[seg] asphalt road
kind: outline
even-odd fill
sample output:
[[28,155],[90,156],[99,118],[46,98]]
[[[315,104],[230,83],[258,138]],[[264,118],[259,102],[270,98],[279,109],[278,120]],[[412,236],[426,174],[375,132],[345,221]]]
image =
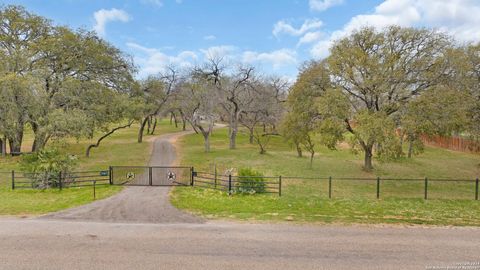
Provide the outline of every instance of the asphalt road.
[[43,220],[0,219],[0,269],[203,269],[426,269],[426,266],[451,266],[457,263],[480,261],[480,230],[475,228],[411,228],[347,226],[312,226],[257,224],[243,224],[210,222],[203,224],[134,224],[112,223],[78,222]]

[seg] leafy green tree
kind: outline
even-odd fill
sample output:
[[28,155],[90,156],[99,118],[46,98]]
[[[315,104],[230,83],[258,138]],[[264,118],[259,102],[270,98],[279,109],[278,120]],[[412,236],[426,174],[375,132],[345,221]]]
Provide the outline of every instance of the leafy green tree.
[[172,98],[175,89],[179,82],[179,72],[176,67],[167,67],[167,70],[154,76],[150,76],[146,79],[140,82],[140,88],[141,90],[138,96],[144,101],[144,108],[141,119],[141,123],[138,135],[138,141],[140,144],[143,140],[143,136],[145,131],[145,127],[152,118],[157,116],[163,110],[168,110],[168,103]]
[[462,90],[455,90],[439,86],[426,91],[420,96],[409,103],[406,107],[401,120],[401,127],[409,143],[408,150],[408,158],[412,157],[413,154],[423,151],[423,145],[420,136],[425,135],[430,136],[435,135],[450,136],[461,132],[466,129],[469,123],[468,114],[468,108],[465,101],[472,99],[468,91]]
[[36,64],[41,57],[41,52],[38,48],[37,44],[43,40],[49,32],[51,22],[41,17],[30,13],[22,7],[9,5],[0,9],[0,46],[1,68],[2,74],[0,74],[2,86],[2,107],[9,107],[3,109],[9,112],[2,112],[3,132],[9,143],[11,153],[21,152],[21,147],[23,140],[24,127],[28,119],[28,114],[27,109],[35,99],[31,99],[32,88],[36,88],[38,82],[31,74],[36,68]]
[[[395,132],[385,132],[372,130],[393,121],[394,114],[403,108],[414,97],[419,95],[427,89],[441,82],[443,76],[448,69],[441,57],[452,44],[448,37],[433,30],[404,28],[394,26],[378,32],[372,28],[364,28],[346,37],[335,42],[331,49],[331,54],[328,58],[328,68],[334,86],[342,91],[350,100],[353,117],[344,119],[348,131],[353,135],[364,154],[364,170],[372,170],[373,147],[382,142],[387,142],[385,136],[394,136]],[[357,119],[357,124],[351,121]],[[393,138],[388,142],[395,142]]]
[[[318,141],[329,148],[334,149],[338,141],[343,138],[343,115],[348,115],[349,107],[342,93],[334,89],[330,81],[329,74],[325,62],[310,62],[304,67],[296,82],[292,87],[287,100],[288,106],[288,111],[283,120],[282,127],[282,135],[289,141],[294,144],[297,150],[298,156],[302,156],[302,147],[310,153],[310,166],[312,166],[315,153],[316,142]],[[315,137],[319,134],[319,139]]]
[[30,13],[20,6],[7,6],[0,9],[0,56],[1,60],[0,75],[1,101],[0,117],[1,121],[0,132],[9,142],[11,152],[20,152],[25,125],[30,125],[34,133],[34,140],[32,151],[43,149],[49,140],[71,136],[76,137],[87,136],[92,137],[95,130],[117,120],[108,112],[119,111],[103,109],[110,100],[116,100],[115,95],[130,95],[135,86],[132,73],[136,72],[132,61],[119,50],[98,37],[92,32],[81,30],[74,31],[64,27],[53,26],[47,19]]

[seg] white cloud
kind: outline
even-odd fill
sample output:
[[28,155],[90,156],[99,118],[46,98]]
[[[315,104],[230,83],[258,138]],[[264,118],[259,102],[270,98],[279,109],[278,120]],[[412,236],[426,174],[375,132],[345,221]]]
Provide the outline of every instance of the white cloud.
[[309,0],[309,6],[311,10],[318,11],[324,11],[333,6],[342,4],[343,2],[343,0]]
[[204,36],[203,39],[206,40],[215,40],[216,38],[216,36],[214,35],[206,35],[208,36]]
[[134,58],[135,62],[140,65],[139,77],[142,78],[146,77],[149,75],[156,74],[165,70],[169,65],[173,64],[183,68],[188,68],[194,65],[198,58],[197,54],[192,51],[183,51],[174,56],[168,55],[164,53],[158,49],[145,47],[136,43],[131,42],[126,44],[126,45],[138,54]]
[[94,17],[95,21],[94,29],[100,36],[104,36],[105,34],[105,28],[107,23],[109,22],[118,21],[123,22],[127,22],[131,19],[127,12],[117,9],[113,8],[109,10],[103,9],[99,10],[94,13]]
[[158,7],[162,7],[163,5],[163,4],[162,0],[141,0],[142,5],[143,4],[147,4],[152,5]]
[[293,65],[297,63],[296,52],[292,50],[288,49],[282,49],[266,53],[260,53],[253,51],[245,51],[242,56],[242,62],[253,64],[257,63],[266,64],[272,65],[273,69],[278,69],[285,66],[289,65]]
[[311,43],[321,39],[323,37],[323,33],[319,31],[315,31],[317,32],[308,32],[300,38],[300,39],[297,45],[298,46],[305,44]]
[[279,35],[283,33],[294,36],[299,36],[309,31],[317,29],[322,27],[323,23],[323,22],[317,19],[306,19],[300,28],[296,28],[287,22],[283,20],[279,21],[274,25],[273,30],[272,32],[274,36],[278,37]]
[[213,46],[206,49],[200,49],[200,50],[203,54],[205,58],[235,58],[235,56],[237,49],[235,46],[227,45],[223,45],[219,46]]
[[420,1],[414,0],[386,0],[376,7],[374,12],[370,14],[362,14],[355,16],[341,29],[333,32],[327,37],[317,42],[311,49],[311,55],[316,58],[324,58],[329,54],[328,49],[334,40],[341,38],[362,27],[367,26],[374,27],[378,29],[384,28],[390,25],[397,25],[407,27],[425,27],[434,28],[454,36],[457,41],[462,42],[480,41],[480,1],[472,0],[424,0]]

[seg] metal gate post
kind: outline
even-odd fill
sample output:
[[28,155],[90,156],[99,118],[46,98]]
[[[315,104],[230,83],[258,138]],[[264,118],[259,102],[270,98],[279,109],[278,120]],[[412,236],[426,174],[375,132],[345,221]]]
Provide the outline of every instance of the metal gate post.
[[328,185],[329,191],[329,199],[331,199],[332,195],[332,178],[330,175],[329,180],[329,187]]
[[279,187],[278,188],[279,196],[282,196],[282,176],[279,176]]
[[16,189],[15,188],[15,172],[13,169],[11,173],[12,181],[12,190]]
[[232,176],[233,175],[229,174],[228,190],[228,194],[231,195],[232,193]]
[[376,197],[378,200],[380,197],[380,177],[377,177],[377,187],[376,192],[377,190]]
[[112,173],[113,175],[113,170],[112,166],[109,166],[109,184],[111,185],[113,184],[113,180]]
[[476,185],[475,196],[475,200],[478,200],[479,190],[479,178],[476,178]]
[[191,180],[190,185],[193,186],[194,186],[194,178],[195,174],[194,171],[194,167],[191,167]]
[[217,189],[217,168],[215,163],[214,168],[214,189]]
[[149,186],[152,186],[153,185],[153,181],[152,176],[153,178],[152,171],[152,167],[149,167]]

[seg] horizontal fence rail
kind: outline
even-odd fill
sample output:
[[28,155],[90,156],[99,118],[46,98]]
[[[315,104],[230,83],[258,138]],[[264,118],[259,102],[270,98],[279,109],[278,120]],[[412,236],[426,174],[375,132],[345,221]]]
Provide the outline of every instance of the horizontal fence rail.
[[[350,197],[373,198],[379,199],[388,197],[397,198],[422,198],[426,200],[432,198],[437,199],[470,199],[479,200],[479,178],[470,179],[430,178],[403,178],[381,177],[334,177],[330,176],[322,177],[271,176],[234,176],[203,172],[195,172],[193,179],[194,186],[204,188],[220,190],[227,192],[230,194],[238,193],[242,193],[242,186],[246,194],[250,190],[254,193],[274,193],[280,196],[284,195],[301,197],[305,197],[346,198]],[[259,188],[258,180],[262,182]],[[257,181],[253,181],[250,179],[257,179]]]
[[11,171],[11,185],[12,189],[40,189],[57,188],[59,189],[77,187],[95,186],[110,185],[111,180],[109,171],[85,171],[62,173],[34,173]]
[[267,194],[269,193],[281,195],[281,177],[259,176],[244,176],[222,175],[203,172],[194,172],[194,175],[192,183],[193,186],[211,189],[215,189],[225,191],[230,194],[239,193],[258,193]]

